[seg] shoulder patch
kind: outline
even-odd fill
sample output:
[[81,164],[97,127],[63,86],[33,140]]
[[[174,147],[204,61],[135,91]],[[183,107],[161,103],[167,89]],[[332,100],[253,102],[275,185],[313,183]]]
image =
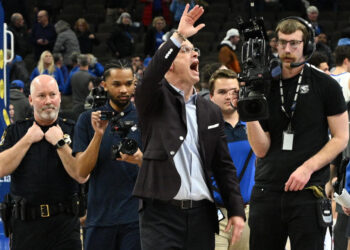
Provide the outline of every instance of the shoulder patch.
[[75,125],[75,121],[70,119],[64,118],[62,118],[62,122],[69,125],[74,126]]

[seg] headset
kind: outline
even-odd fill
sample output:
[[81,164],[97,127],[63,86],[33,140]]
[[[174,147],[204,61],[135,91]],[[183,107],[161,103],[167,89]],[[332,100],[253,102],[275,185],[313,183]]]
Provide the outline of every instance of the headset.
[[303,51],[303,55],[306,57],[304,61],[297,63],[291,63],[290,67],[298,67],[307,62],[312,56],[316,48],[315,37],[315,32],[313,27],[309,22],[302,18],[297,16],[290,16],[280,20],[277,25],[278,25],[282,22],[289,19],[296,20],[298,21],[306,27],[308,32],[308,36],[304,45]]

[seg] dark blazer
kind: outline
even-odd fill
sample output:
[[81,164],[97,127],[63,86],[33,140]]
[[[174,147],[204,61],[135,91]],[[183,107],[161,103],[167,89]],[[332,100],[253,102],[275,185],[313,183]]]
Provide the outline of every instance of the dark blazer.
[[[165,200],[171,200],[177,193],[182,183],[174,164],[173,157],[180,147],[187,133],[185,104],[183,96],[178,93],[169,84],[164,77],[180,49],[169,39],[156,53],[144,73],[142,82],[137,86],[135,100],[139,118],[139,126],[141,130],[143,150],[143,163],[137,179],[133,194],[138,197]],[[199,141],[199,151],[203,165],[205,176],[205,181],[212,194],[210,177],[214,175],[222,194],[229,217],[235,215],[245,218],[243,204],[235,169],[229,154],[224,129],[224,123],[221,111],[215,104],[198,95],[196,104]]]

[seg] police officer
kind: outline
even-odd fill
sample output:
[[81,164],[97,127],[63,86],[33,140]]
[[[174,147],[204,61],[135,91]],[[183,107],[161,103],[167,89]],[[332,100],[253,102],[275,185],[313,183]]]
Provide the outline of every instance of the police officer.
[[71,155],[70,140],[73,136],[74,126],[73,122],[58,118],[61,98],[56,80],[49,75],[40,75],[31,82],[29,101],[34,111],[34,117],[19,121],[7,128],[2,137],[0,145],[0,177],[11,174],[12,183],[10,188],[11,202],[11,214],[10,225],[12,229],[11,238],[11,249],[15,250],[24,249],[34,249],[38,250],[45,249],[81,249],[79,220],[77,214],[77,201],[74,194],[78,192],[79,188],[78,182],[86,181],[78,177],[73,167],[75,160]]

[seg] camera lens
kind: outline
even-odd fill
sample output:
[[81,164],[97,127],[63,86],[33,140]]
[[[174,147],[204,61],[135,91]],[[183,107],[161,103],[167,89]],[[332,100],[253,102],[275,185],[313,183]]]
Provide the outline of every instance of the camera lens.
[[260,114],[262,109],[262,106],[260,100],[251,100],[251,101],[246,103],[245,108],[246,112],[253,115],[254,114]]
[[242,121],[253,121],[257,120],[266,119],[268,116],[268,107],[266,99],[262,96],[256,96],[252,97],[249,97],[245,99],[240,99],[238,102],[238,112]]
[[120,151],[123,153],[127,154],[132,155],[137,151],[138,146],[136,141],[132,139],[124,139],[122,143],[122,146]]

